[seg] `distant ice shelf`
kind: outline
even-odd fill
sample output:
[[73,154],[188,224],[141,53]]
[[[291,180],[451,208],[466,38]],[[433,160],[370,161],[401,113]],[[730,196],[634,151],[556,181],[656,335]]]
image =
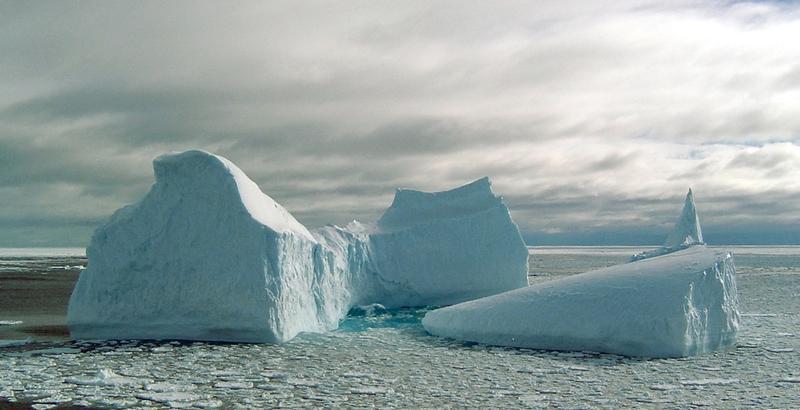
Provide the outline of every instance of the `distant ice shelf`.
[[527,286],[527,249],[501,198],[492,193],[489,179],[482,179],[451,191],[432,193],[401,189],[382,218],[375,224],[352,223],[346,227],[328,226],[311,232],[226,158],[195,150],[158,157],[154,162],[156,182],[143,200],[116,211],[109,221],[96,231],[86,252],[90,263],[80,276],[69,302],[68,323],[73,339],[177,339],[244,342],[284,342],[301,332],[319,332],[334,329],[352,306],[379,303],[387,307],[451,304]]

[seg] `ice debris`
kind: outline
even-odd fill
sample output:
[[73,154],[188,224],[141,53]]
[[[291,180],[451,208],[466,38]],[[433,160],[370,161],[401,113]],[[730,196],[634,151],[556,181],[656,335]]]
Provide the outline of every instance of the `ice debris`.
[[28,344],[32,342],[32,337],[27,337],[29,338],[21,339],[16,339],[0,340],[0,347],[10,347],[23,346]]
[[70,377],[65,379],[64,382],[70,384],[90,386],[140,386],[145,383],[143,380],[121,376],[109,369],[99,369],[94,377]]
[[319,332],[333,329],[353,306],[379,303],[387,308],[455,303],[527,286],[527,249],[501,198],[494,194],[486,178],[447,192],[429,193],[405,189],[398,190],[394,202],[376,224],[367,225],[354,222],[346,227],[328,226],[311,232],[226,158],[195,150],[158,157],[154,162],[156,182],[142,201],[116,211],[109,221],[96,231],[86,252],[90,263],[81,275],[69,303],[68,322],[73,339],[171,339],[248,342],[283,342],[302,332]]

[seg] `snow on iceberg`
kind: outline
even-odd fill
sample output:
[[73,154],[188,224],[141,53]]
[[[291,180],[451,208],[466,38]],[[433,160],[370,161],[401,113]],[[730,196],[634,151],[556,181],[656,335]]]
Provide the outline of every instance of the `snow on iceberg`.
[[68,306],[68,322],[73,339],[181,339],[256,342],[283,342],[302,332],[319,332],[335,328],[351,307],[371,303],[398,306],[450,303],[512,289],[527,285],[527,249],[503,202],[492,193],[487,179],[451,191],[433,194],[401,189],[391,208],[375,226],[354,223],[345,228],[330,226],[310,232],[281,206],[265,194],[242,171],[225,158],[197,150],[162,156],[154,161],[156,181],[148,194],[139,202],[116,211],[110,221],[96,231],[86,252],[90,263],[81,274]]
[[673,229],[668,236],[663,246],[657,249],[636,254],[631,257],[632,261],[640,260],[673,252],[695,245],[704,244],[699,218],[695,206],[693,194],[690,188],[685,199],[682,211]]
[[678,357],[699,354],[735,345],[739,319],[735,272],[732,256],[725,252],[716,252],[700,245],[665,255],[536,284],[532,286],[432,311],[423,318],[424,328],[433,335],[488,344],[541,349],[591,351],[646,357]]

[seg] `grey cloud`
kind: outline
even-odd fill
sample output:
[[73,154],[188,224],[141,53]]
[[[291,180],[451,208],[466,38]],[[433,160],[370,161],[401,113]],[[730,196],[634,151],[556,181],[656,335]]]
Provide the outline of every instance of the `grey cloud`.
[[561,230],[563,238],[643,237],[641,231],[654,236],[672,222],[688,185],[695,186],[704,219],[712,228],[764,219],[777,226],[796,217],[800,113],[792,101],[800,52],[784,44],[787,35],[800,34],[797,4],[627,1],[590,4],[579,1],[492,4],[476,2],[359,3],[349,8],[331,2],[285,3],[144,2],[0,3],[0,129],[0,244],[86,244],[91,225],[144,194],[152,182],[151,158],[166,151],[200,148],[223,154],[235,162],[267,192],[310,226],[377,218],[399,186],[439,191],[489,175],[523,230],[540,235]]
[[792,153],[784,151],[764,152],[760,150],[753,152],[743,152],[739,154],[728,163],[726,167],[735,168],[745,168],[764,169],[768,170],[778,166],[788,161],[800,159],[800,155],[793,155]]

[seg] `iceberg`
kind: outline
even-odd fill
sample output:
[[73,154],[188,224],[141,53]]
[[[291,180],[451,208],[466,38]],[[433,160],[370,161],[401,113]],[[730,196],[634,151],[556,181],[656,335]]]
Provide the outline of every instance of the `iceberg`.
[[704,245],[691,192],[675,230],[670,236],[665,247],[633,262],[570,276],[499,294],[431,311],[422,320],[424,328],[433,335],[486,344],[551,350],[590,351],[642,357],[680,357],[700,354],[735,345],[739,324],[738,296],[733,258],[730,253],[711,250]]
[[430,334],[461,340],[496,345],[553,350],[604,352],[629,356],[660,357],[679,357],[699,354],[735,345],[739,319],[734,265],[731,254],[714,252],[703,245],[670,254],[541,283],[525,288],[431,311],[423,318],[423,325]]
[[95,232],[86,253],[90,262],[79,278],[69,302],[67,323],[74,339],[170,339],[277,343],[287,341],[301,332],[321,332],[334,329],[351,307],[379,303],[389,307],[452,303],[527,286],[527,249],[501,198],[493,194],[487,178],[454,190],[437,193],[399,190],[393,204],[375,225],[352,223],[344,228],[330,225],[311,232],[226,158],[197,150],[160,156],[154,160],[155,184],[142,200],[119,210]]
[[695,206],[693,194],[690,188],[685,198],[682,211],[672,230],[667,237],[664,245],[657,249],[636,254],[631,257],[631,261],[639,260],[666,254],[690,247],[694,245],[704,244],[703,237],[698,214]]
[[385,292],[375,301],[389,307],[437,305],[448,305],[527,286],[528,250],[502,199],[492,193],[489,178],[484,178],[447,192],[429,193],[406,189],[398,190],[393,202],[371,231],[369,237],[375,267],[385,285]]

